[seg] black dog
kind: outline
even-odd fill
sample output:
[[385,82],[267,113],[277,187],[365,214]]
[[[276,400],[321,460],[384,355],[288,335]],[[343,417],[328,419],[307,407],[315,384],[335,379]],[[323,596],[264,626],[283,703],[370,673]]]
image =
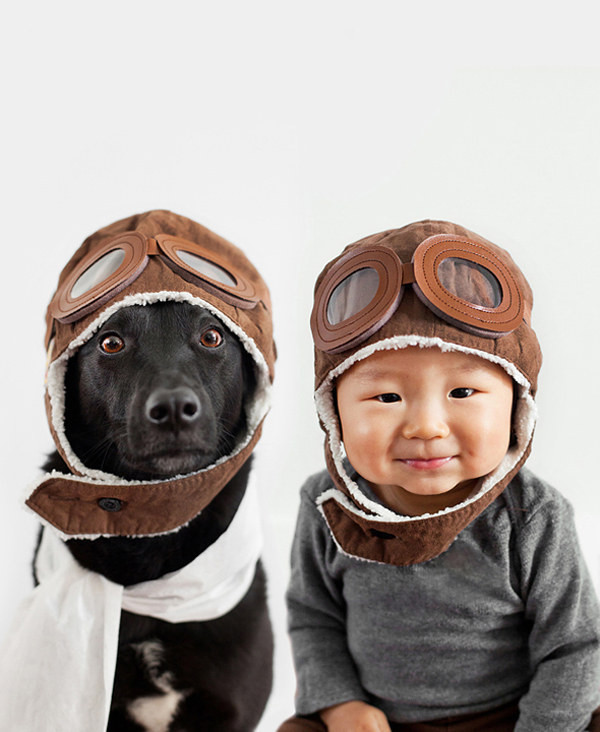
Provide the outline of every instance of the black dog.
[[[66,433],[71,445],[85,465],[129,479],[153,480],[196,471],[229,454],[246,425],[244,403],[256,386],[251,359],[239,342],[212,313],[193,305],[172,302],[122,308],[69,361],[66,382]],[[240,603],[228,614],[215,620],[174,624],[122,611],[116,673],[108,732],[199,732],[248,732],[257,726],[271,689],[273,639],[266,603],[264,573],[259,561],[251,587]],[[177,532],[154,537],[81,539],[67,541],[67,546],[81,565],[125,586],[161,577],[190,563],[227,529],[244,495],[249,471],[249,460],[201,514]],[[67,470],[57,452],[50,457],[45,469]]]

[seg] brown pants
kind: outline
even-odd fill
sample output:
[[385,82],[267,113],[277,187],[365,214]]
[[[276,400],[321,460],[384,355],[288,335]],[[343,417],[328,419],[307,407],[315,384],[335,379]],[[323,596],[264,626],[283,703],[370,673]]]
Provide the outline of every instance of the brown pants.
[[[421,723],[391,723],[392,732],[513,732],[518,718],[518,705],[512,704],[490,712],[462,716]],[[309,718],[292,717],[280,726],[278,732],[326,732],[327,728],[318,717],[315,715]],[[600,732],[600,708],[593,715],[588,732]]]

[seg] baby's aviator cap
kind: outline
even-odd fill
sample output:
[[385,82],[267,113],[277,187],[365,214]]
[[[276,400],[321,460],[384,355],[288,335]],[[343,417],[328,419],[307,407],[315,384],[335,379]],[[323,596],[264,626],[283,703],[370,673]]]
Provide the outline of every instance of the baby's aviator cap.
[[[337,542],[348,554],[386,563],[406,565],[427,561],[445,551],[458,533],[495,499],[523,465],[530,451],[536,413],[534,398],[542,356],[531,322],[533,299],[530,286],[508,253],[485,239],[453,223],[427,220],[370,236],[348,246],[340,256],[328,263],[317,280],[311,325],[315,346],[315,400],[320,423],[325,433],[325,452],[328,470],[335,487],[323,494],[317,502]],[[516,384],[513,417],[514,438],[500,467],[479,481],[471,496],[461,503],[429,516],[403,517],[365,495],[345,457],[335,398],[335,379],[355,363],[380,350],[399,349],[413,346],[432,347],[475,355],[502,366]]]
[[470,231],[453,223],[427,220],[373,235],[348,246],[340,256],[328,263],[317,280],[311,324],[315,346],[315,376],[317,389],[332,371],[356,354],[367,353],[366,348],[375,344],[392,346],[388,339],[409,336],[418,336],[485,353],[514,365],[529,383],[531,392],[535,393],[541,360],[539,345],[530,323],[533,300],[531,289],[524,276],[506,251]]

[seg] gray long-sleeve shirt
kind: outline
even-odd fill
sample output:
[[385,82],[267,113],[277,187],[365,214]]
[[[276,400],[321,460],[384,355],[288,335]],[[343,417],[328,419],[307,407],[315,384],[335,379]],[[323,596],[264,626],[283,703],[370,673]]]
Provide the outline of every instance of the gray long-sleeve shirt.
[[524,469],[498,498],[461,533],[445,553],[427,562],[402,568],[348,556],[338,548],[314,500],[332,485],[327,472],[311,477],[304,486],[292,555],[292,574],[288,594],[289,624],[298,682],[297,713],[309,714],[336,703],[357,698],[376,705],[394,722],[426,721],[437,718],[486,711],[520,699],[517,732],[581,732],[600,703],[600,613],[594,590],[579,550],[570,505],[561,494]]

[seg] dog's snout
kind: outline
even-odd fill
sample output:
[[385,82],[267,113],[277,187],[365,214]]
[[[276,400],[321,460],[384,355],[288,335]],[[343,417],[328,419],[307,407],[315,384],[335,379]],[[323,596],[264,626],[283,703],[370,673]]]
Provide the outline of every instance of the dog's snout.
[[193,423],[200,417],[201,407],[199,399],[195,392],[190,387],[178,387],[173,389],[161,388],[154,390],[147,399],[145,413],[147,419],[152,425],[161,426],[183,427]]

